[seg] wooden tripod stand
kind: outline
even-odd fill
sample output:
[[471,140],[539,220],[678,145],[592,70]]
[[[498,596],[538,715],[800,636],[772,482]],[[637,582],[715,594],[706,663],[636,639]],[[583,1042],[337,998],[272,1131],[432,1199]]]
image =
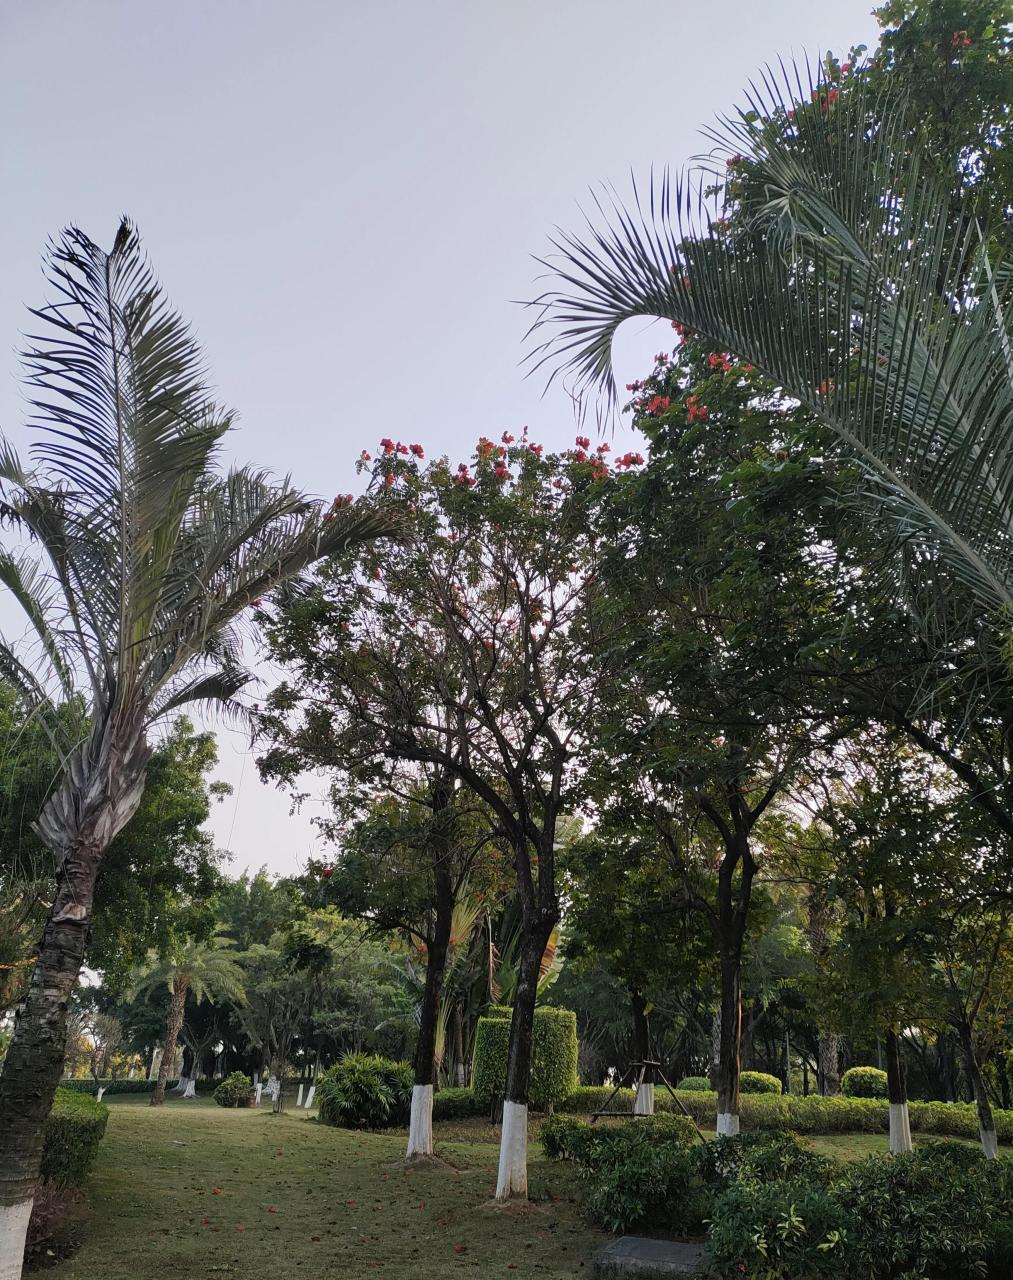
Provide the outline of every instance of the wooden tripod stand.
[[632,1087],[634,1094],[634,1106],[642,1085],[660,1082],[668,1091],[676,1105],[685,1116],[692,1120],[701,1141],[706,1143],[706,1139],[695,1120],[676,1093],[662,1070],[660,1061],[650,1058],[631,1063],[605,1102],[602,1108],[593,1112],[591,1119],[591,1125],[601,1116],[609,1116],[635,1118],[640,1114],[635,1109],[618,1111],[609,1110],[610,1105],[624,1087]]

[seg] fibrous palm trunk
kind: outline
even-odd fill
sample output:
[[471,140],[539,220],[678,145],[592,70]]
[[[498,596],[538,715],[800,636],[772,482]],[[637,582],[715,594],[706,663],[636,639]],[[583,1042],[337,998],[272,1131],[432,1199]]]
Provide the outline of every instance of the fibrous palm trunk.
[[0,1077],[0,1280],[20,1280],[28,1225],[41,1164],[44,1127],[64,1066],[69,1002],[83,965],[99,867],[107,847],[136,811],[143,793],[144,771],[150,753],[140,726],[109,718],[70,756],[61,785],[50,797],[35,826],[55,858],[58,869],[57,887],[26,996],[18,1013]]
[[158,1106],[164,1104],[167,1079],[175,1058],[178,1037],[183,1022],[188,984],[188,980],[184,974],[178,972],[174,979],[167,1012],[165,1044],[155,1089],[152,1094],[150,1106]]

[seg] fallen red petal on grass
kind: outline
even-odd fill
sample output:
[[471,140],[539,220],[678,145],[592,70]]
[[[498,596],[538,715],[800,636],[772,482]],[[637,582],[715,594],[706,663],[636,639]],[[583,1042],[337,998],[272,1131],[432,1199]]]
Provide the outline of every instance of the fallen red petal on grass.
[[349,1199],[351,1200],[346,1200],[345,1204],[351,1206],[357,1204],[357,1200],[353,1199]]
[[243,1232],[247,1231],[245,1225],[240,1223],[241,1224],[237,1224],[236,1229],[238,1231]]
[[318,1244],[321,1240],[320,1236],[315,1235],[310,1237],[310,1241]]
[[210,1224],[211,1218],[205,1217],[201,1219],[201,1225],[206,1225]]
[[211,1193],[219,1197],[222,1193],[222,1189],[219,1187],[215,1187]]
[[275,1214],[280,1211],[275,1207],[268,1207],[267,1211],[270,1213]]
[[455,1254],[462,1254],[466,1252],[466,1246],[463,1244],[456,1244],[452,1247]]

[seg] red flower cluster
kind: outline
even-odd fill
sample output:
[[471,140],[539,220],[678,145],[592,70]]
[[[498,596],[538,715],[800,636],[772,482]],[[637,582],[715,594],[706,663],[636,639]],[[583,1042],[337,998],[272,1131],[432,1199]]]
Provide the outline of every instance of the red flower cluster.
[[970,47],[972,41],[966,30],[961,30],[953,33],[952,38],[952,44],[955,49],[964,49]]
[[360,457],[363,462],[366,463],[370,462],[372,459],[370,454],[364,449],[361,453]]
[[830,107],[834,105],[838,97],[839,93],[838,88],[832,87],[825,92],[821,90],[813,90],[811,95],[813,103],[819,101],[821,106],[821,110],[826,113]]
[[484,459],[493,454],[496,450],[496,446],[484,436],[479,438],[476,450],[477,455],[480,459]]
[[687,406],[687,423],[692,424],[698,421],[706,421],[709,415],[709,410],[707,406],[699,403],[697,397],[691,394],[687,396],[686,404]]
[[410,444],[409,449],[410,453],[419,459],[424,458],[424,451],[422,446],[418,444]]
[[742,163],[743,157],[737,153],[726,160],[726,168],[730,170],[734,169]]
[[662,365],[669,363],[669,358],[668,353],[663,351],[655,355],[654,359],[656,364]]
[[395,452],[395,446],[393,440],[385,437],[380,440],[380,444],[384,451],[385,455],[389,455]]
[[[626,384],[626,390],[629,392],[636,392],[640,390],[643,384],[639,381],[635,381],[629,384]],[[673,322],[673,327],[674,327],[677,322]]]
[[513,443],[515,438],[512,434],[507,431],[504,431],[501,437],[501,439],[504,445],[508,445]]
[[346,494],[344,495],[337,495],[334,499],[332,504],[334,509],[339,509],[346,506],[349,506],[353,503],[354,499],[352,494]]
[[457,474],[455,477],[455,482],[462,486],[473,487],[476,482],[475,478],[470,475],[468,465],[464,463],[459,463]]
[[575,442],[578,448],[585,450],[590,448],[590,439],[585,436],[577,436]]
[[611,446],[606,442],[601,442],[597,448],[596,452],[600,455],[607,453],[611,451]]
[[684,341],[695,336],[696,331],[678,321],[672,321],[672,327],[679,338]]
[[627,452],[616,460],[616,469],[627,468],[637,465],[642,465],[644,461],[643,455],[638,452]]
[[730,371],[733,366],[731,359],[727,353],[711,353],[708,357],[708,365],[713,369],[720,369],[724,372]]
[[579,448],[574,451],[573,456],[576,461],[581,462],[585,462],[588,456],[584,448]]
[[849,62],[841,63],[841,73],[844,75],[848,74],[851,68],[851,64]]
[[530,451],[539,457],[542,455],[544,447],[542,444],[529,444],[528,447]]
[[499,479],[507,479],[511,477],[511,473],[506,465],[501,462],[494,467],[494,475]]
[[671,402],[669,396],[656,395],[646,404],[646,412],[652,416],[658,417],[669,409]]

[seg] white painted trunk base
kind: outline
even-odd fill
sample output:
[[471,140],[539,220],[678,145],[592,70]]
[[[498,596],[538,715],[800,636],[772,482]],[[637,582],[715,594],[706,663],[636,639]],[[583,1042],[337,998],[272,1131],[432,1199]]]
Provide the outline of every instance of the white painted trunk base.
[[295,1104],[297,1109],[302,1107],[304,1090],[304,1085],[300,1083],[297,1090],[297,1096]]
[[183,1093],[183,1098],[194,1098],[196,1095],[196,1078],[189,1078],[186,1083],[186,1086]]
[[653,1083],[641,1082],[637,1088],[633,1109],[635,1115],[653,1115],[655,1111],[655,1087]]
[[718,1136],[736,1136],[739,1132],[739,1115],[736,1113],[718,1113],[716,1123],[716,1132]]
[[527,1121],[528,1109],[526,1104],[507,1101],[504,1105],[496,1197],[500,1202],[515,1198],[527,1199]]
[[27,1232],[33,1201],[29,1200],[19,1204],[4,1206],[0,1206],[0,1280],[21,1280]]
[[432,1118],[433,1098],[433,1086],[415,1084],[412,1091],[409,1132],[406,1158],[410,1159],[420,1156],[429,1156],[433,1154]]
[[998,1156],[998,1147],[997,1134],[995,1130],[987,1130],[979,1125],[979,1130],[981,1143],[985,1156],[989,1159],[996,1159]]
[[178,1081],[176,1086],[173,1092],[184,1094],[189,1082],[188,1078],[184,1076],[181,1076]]
[[310,1109],[313,1104],[315,1092],[315,1085],[311,1085],[305,1100],[305,1109]]
[[105,1091],[105,1087],[103,1086],[98,1088],[96,1095],[96,1101],[101,1102]]
[[911,1134],[908,1103],[889,1103],[889,1146],[892,1154],[900,1154],[912,1151],[913,1147]]
[[262,1092],[264,1087],[262,1083],[257,1083],[255,1090],[255,1105],[259,1106],[261,1103]]

